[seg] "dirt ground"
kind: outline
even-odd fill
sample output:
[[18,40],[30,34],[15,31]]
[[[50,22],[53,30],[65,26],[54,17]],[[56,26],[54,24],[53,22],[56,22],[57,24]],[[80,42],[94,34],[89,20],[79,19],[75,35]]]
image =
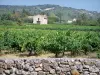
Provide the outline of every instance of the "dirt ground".
[[[28,56],[28,53],[18,53],[14,54],[2,54],[1,53],[0,58],[6,59],[7,58],[12,58],[10,59],[17,58],[54,58],[56,56],[52,53],[46,53],[38,56],[32,55],[34,56]],[[66,54],[65,52],[65,56],[61,58],[97,58],[97,54],[95,53],[89,53],[88,55],[84,55],[72,56],[68,55],[71,54],[67,52]]]

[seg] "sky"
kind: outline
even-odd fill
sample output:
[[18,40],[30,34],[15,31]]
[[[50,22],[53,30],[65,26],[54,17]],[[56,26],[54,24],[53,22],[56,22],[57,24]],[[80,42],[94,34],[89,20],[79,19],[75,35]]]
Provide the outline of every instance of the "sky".
[[0,0],[0,5],[25,5],[29,6],[32,5],[36,5],[49,4],[53,4],[63,6],[75,8],[80,9],[85,9],[91,11],[96,11],[100,12],[100,0]]

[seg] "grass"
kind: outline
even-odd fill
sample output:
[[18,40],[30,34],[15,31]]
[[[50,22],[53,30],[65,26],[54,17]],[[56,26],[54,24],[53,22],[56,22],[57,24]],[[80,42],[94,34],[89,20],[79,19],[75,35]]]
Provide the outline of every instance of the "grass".
[[58,25],[54,24],[42,25],[38,25],[28,24],[24,24],[21,26],[16,25],[10,26],[6,26],[2,25],[0,26],[0,30],[7,29],[34,29],[47,30],[68,30],[81,31],[100,31],[100,26],[87,26],[73,25]]

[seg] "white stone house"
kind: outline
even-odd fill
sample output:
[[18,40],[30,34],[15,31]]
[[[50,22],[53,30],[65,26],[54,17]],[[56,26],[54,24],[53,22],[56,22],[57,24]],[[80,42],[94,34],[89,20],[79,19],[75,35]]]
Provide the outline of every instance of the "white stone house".
[[28,16],[28,19],[33,19],[33,23],[36,24],[48,24],[48,17],[45,15],[36,15],[34,16]]
[[69,23],[69,24],[77,21],[77,19],[75,18],[71,20],[68,20],[67,23]]
[[33,17],[33,23],[36,24],[48,24],[48,17],[45,15],[36,15],[34,16]]

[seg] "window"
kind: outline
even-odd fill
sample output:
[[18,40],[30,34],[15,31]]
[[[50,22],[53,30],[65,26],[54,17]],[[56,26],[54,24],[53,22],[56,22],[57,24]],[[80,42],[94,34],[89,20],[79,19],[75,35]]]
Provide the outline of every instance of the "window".
[[46,19],[48,18],[43,18]]
[[40,20],[38,17],[38,22]]

